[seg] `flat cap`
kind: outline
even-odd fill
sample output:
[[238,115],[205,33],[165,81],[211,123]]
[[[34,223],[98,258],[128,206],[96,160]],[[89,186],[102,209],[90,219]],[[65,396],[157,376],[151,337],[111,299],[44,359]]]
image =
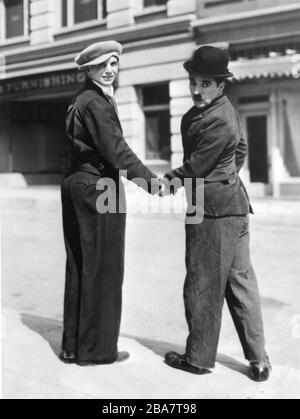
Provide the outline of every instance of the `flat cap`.
[[101,64],[105,62],[109,59],[114,56],[120,58],[121,53],[122,55],[123,48],[121,44],[115,41],[105,41],[103,42],[95,43],[91,45],[82,51],[75,59],[76,64],[81,68],[89,66],[97,65]]

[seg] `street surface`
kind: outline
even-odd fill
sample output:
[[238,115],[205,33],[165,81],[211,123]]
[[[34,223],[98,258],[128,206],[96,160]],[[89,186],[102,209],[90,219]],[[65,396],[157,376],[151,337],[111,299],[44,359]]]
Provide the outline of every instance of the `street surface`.
[[[3,343],[4,359],[3,396],[9,398],[90,398],[119,397],[238,398],[283,397],[300,396],[300,260],[300,201],[290,201],[266,199],[253,201],[256,216],[251,217],[252,257],[259,281],[261,292],[268,352],[274,367],[273,379],[259,387],[245,376],[245,361],[228,310],[225,306],[219,351],[218,366],[214,374],[206,378],[194,377],[179,371],[172,370],[163,364],[163,354],[170,349],[183,351],[187,334],[182,295],[185,274],[184,255],[184,214],[173,214],[147,215],[129,214],[127,228],[126,271],[120,349],[131,349],[131,361],[121,366],[81,369],[75,366],[63,366],[56,357],[60,346],[63,303],[65,258],[60,211],[59,190],[54,187],[14,191],[3,191],[2,196],[2,300],[4,327]],[[110,370],[123,375],[127,383],[125,387],[110,378]]]

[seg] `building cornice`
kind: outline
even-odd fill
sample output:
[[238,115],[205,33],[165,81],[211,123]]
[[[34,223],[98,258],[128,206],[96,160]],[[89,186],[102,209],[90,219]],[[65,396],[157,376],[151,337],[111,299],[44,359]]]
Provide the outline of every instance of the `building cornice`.
[[247,25],[252,25],[257,26],[263,23],[269,23],[287,20],[291,18],[296,20],[300,15],[300,4],[293,4],[291,5],[285,5],[274,7],[265,8],[231,14],[199,19],[194,20],[191,25],[194,30],[201,32],[209,32],[222,29],[223,30],[237,28],[243,28]]
[[141,42],[149,40],[153,41],[155,38],[159,38],[182,34],[190,34],[191,22],[195,17],[193,15],[188,15],[181,17],[171,18],[150,22],[146,24],[137,24],[130,27],[122,28],[111,30],[106,30],[96,31],[90,34],[84,35],[80,34],[80,31],[70,39],[37,46],[31,46],[25,49],[23,48],[6,52],[2,51],[5,57],[7,66],[23,62],[32,62],[36,60],[45,59],[71,54],[75,54],[89,44],[101,40],[114,39],[124,44],[125,50],[130,47],[130,43],[136,43],[137,38]]
[[[57,71],[69,70],[78,68],[74,62],[74,53],[71,54],[59,55],[56,55],[52,57],[42,58],[35,60],[33,60],[18,62],[6,66],[6,78],[15,78],[37,74],[49,73]],[[138,41],[127,44],[125,49],[125,53],[128,52],[147,49],[152,47],[155,48],[167,45],[181,44],[185,42],[192,42],[192,37],[190,33],[184,33],[186,34],[181,34],[156,38],[152,39]],[[121,63],[121,69],[122,67],[122,61]]]

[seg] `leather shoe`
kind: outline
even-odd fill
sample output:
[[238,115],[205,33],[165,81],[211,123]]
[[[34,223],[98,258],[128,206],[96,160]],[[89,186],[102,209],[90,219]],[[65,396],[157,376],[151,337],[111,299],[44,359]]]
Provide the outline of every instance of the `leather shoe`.
[[260,361],[262,362],[252,361],[250,362],[249,373],[250,378],[254,381],[259,382],[263,382],[268,380],[270,376],[272,370],[273,369],[268,358],[267,361]]
[[60,355],[59,356],[60,360],[64,362],[64,363],[68,363],[71,364],[76,362],[76,356],[75,352],[61,351]]
[[123,352],[119,352],[118,354],[118,358],[117,358],[116,362],[121,363],[129,359],[130,358],[130,354],[128,352],[124,351]]
[[94,361],[76,361],[77,365],[82,366],[82,367],[89,366],[106,365],[116,363],[114,362],[120,363],[125,361],[129,359],[130,358],[130,354],[129,353],[124,351],[125,352],[119,352],[118,355],[117,359],[112,360]]
[[168,352],[165,356],[165,363],[171,367],[177,369],[179,369],[193,374],[202,375],[209,374],[212,372],[209,370],[204,368],[196,367],[192,365],[187,362],[185,354],[183,355],[178,354],[175,352]]

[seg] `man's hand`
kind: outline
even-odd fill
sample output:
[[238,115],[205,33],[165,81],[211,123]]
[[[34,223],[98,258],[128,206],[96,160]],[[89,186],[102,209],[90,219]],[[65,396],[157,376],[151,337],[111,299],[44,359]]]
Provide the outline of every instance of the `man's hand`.
[[151,181],[151,193],[152,195],[156,195],[163,196],[161,195],[163,188],[164,183],[163,179],[157,178],[153,178]]
[[162,185],[160,191],[159,196],[162,197],[170,196],[171,195],[170,186],[168,179],[164,178],[162,181]]
[[159,195],[160,197],[164,197],[167,196],[167,191],[165,185],[164,180],[162,180],[161,189],[160,187]]
[[173,179],[171,182],[168,178],[164,177],[161,189],[159,195],[159,196],[163,197],[173,195],[175,195],[182,186],[182,183],[180,179]]

